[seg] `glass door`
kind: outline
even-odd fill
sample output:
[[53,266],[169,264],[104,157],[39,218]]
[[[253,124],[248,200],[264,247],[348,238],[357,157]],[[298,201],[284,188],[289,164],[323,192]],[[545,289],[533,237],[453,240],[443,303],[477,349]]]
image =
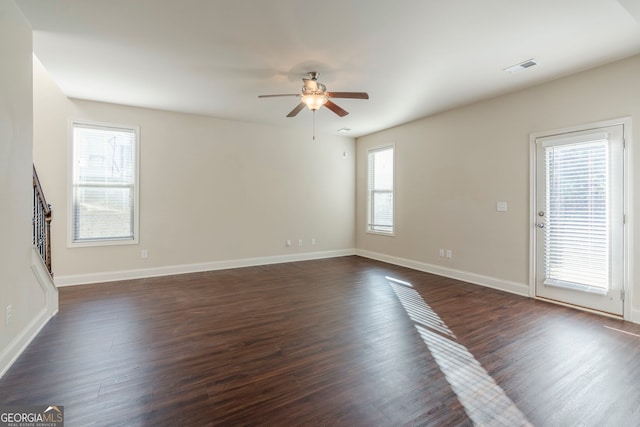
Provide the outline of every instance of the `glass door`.
[[545,137],[536,139],[536,200],[535,204],[536,228],[536,296],[617,315],[623,315],[624,250],[623,127],[620,125]]

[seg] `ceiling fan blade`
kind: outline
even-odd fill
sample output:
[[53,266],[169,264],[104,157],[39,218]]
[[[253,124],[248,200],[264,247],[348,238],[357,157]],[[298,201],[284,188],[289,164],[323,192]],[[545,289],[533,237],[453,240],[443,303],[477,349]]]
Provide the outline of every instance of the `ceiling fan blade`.
[[344,98],[365,99],[369,99],[368,93],[364,92],[326,92],[326,96],[333,98]]
[[306,104],[302,102],[301,102],[286,116],[289,117],[293,117],[297,115],[300,111],[306,107]]
[[349,114],[348,112],[340,107],[334,103],[330,101],[328,101],[323,105],[341,117],[343,117]]
[[299,92],[298,94],[281,94],[263,95],[259,95],[258,98],[278,97],[291,96],[300,96]]

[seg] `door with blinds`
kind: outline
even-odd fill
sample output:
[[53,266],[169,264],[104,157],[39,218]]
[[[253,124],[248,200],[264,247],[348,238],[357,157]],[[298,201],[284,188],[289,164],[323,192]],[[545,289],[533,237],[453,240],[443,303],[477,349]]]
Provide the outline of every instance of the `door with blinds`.
[[536,296],[616,315],[623,316],[624,296],[624,158],[623,125],[619,125],[544,137],[536,139],[536,195],[535,200],[536,270],[535,290]]

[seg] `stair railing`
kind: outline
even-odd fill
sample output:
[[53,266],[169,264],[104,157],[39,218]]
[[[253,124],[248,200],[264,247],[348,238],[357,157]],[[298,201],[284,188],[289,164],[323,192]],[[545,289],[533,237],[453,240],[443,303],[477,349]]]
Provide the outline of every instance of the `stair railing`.
[[33,241],[49,272],[53,278],[51,259],[51,249],[50,226],[52,218],[52,207],[47,203],[34,165],[33,170],[34,213],[33,214]]

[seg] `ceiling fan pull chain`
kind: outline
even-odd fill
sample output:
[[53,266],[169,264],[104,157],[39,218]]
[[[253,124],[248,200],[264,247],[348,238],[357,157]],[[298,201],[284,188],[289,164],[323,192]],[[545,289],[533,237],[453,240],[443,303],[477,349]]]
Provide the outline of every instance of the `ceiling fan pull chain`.
[[316,110],[312,110],[313,116],[312,114],[313,118],[313,139],[315,142],[315,116]]

